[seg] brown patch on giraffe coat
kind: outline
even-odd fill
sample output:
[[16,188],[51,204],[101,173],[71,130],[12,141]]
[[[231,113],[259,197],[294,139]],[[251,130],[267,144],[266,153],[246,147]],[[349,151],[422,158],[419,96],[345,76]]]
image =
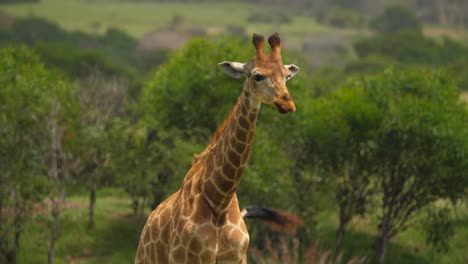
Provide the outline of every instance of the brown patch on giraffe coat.
[[156,250],[155,248],[151,246],[150,248],[149,246],[150,256],[150,261],[153,263],[157,262],[156,261]]
[[[182,209],[182,216],[186,217],[190,217],[193,211],[193,209],[190,205],[189,203],[188,203],[184,205]],[[187,199],[187,201],[189,200],[191,199]]]
[[195,224],[200,224],[205,222],[210,221],[211,218],[213,213],[212,209],[209,206],[207,202],[204,198],[200,197],[197,198],[195,202],[195,209],[196,211],[191,216],[191,221]]
[[245,143],[243,143],[239,141],[240,142],[238,142],[234,145],[237,152],[241,154],[243,154],[245,152],[247,144]]
[[200,257],[202,261],[202,263],[215,263],[216,257],[216,252],[212,251],[205,250],[205,251],[201,253]]
[[214,155],[210,154],[212,155],[208,155],[206,156],[205,165],[206,169],[204,170],[205,174],[207,172],[212,172],[214,168],[215,164]]
[[205,224],[201,226],[196,228],[195,231],[199,240],[200,238],[202,242],[202,245],[204,245],[204,248],[212,249],[212,250],[216,249],[217,245],[217,232],[216,228],[212,225],[208,224]]
[[161,263],[162,262],[164,262],[161,260],[168,260],[168,252],[165,248],[164,244],[160,241],[158,241],[155,246],[156,248],[156,252],[157,256]]
[[176,263],[185,263],[186,261],[187,256],[186,255],[186,251],[187,251],[183,246],[179,245],[171,252],[171,259]]
[[200,257],[196,254],[193,253],[189,251],[188,254],[188,259],[190,264],[203,264],[200,259]]
[[[224,156],[220,155],[218,155],[218,157],[216,159],[215,164],[222,164],[224,160]],[[224,149],[222,143],[220,143],[222,144],[218,146],[217,145],[218,149],[223,150],[220,152],[225,152],[223,151]]]
[[[217,179],[222,178],[220,179],[224,181],[223,182],[219,182],[217,183],[223,184],[227,184],[232,185],[232,184],[235,180],[236,173],[236,169],[231,163],[227,162],[226,162],[222,165],[221,169],[223,174],[224,174],[224,178],[219,177]],[[225,192],[227,192],[226,190]]]
[[253,144],[249,144],[246,148],[243,156],[242,157],[242,164],[246,164],[246,163],[248,160],[250,152],[252,145]]
[[251,112],[249,115],[249,120],[251,123],[255,122],[258,116],[258,114],[255,110],[255,112]]
[[145,232],[143,235],[143,242],[146,244],[151,242],[152,241],[151,238],[151,232]]
[[245,103],[243,103],[241,109],[241,115],[244,116],[248,116],[249,113],[246,106],[245,107]]
[[189,244],[188,242],[188,249],[196,254],[198,254],[203,250],[203,246],[199,239],[195,237],[192,237],[190,240]]
[[236,132],[236,136],[235,134],[236,139],[240,141],[245,142],[247,141],[247,134],[248,132],[244,130],[240,129],[237,129]]
[[229,160],[232,164],[233,165],[237,167],[241,164],[241,156],[233,152],[229,153],[231,154],[228,158]]
[[210,204],[214,202],[214,201],[218,201],[223,200],[223,199],[225,195],[226,194],[219,192],[212,180],[207,180],[203,186],[204,187],[203,190],[204,192],[208,192],[210,195]]
[[250,127],[251,123],[249,122],[245,116],[240,116],[238,120],[239,125],[243,128],[247,130],[251,128]]
[[169,241],[170,235],[170,224],[166,224],[164,225],[163,225],[161,229],[159,238],[160,238],[162,242],[168,243],[164,241]]

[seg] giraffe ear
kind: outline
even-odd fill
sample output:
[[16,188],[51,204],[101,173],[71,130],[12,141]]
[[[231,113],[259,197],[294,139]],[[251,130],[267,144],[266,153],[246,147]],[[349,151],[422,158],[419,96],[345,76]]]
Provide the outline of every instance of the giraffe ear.
[[232,62],[225,61],[218,64],[218,65],[225,73],[234,78],[240,78],[246,75],[246,72],[244,68],[245,64],[246,63]]
[[290,75],[288,76],[288,80],[292,78],[299,72],[300,68],[297,66],[293,64],[288,64],[290,65],[284,65],[285,68],[290,71]]

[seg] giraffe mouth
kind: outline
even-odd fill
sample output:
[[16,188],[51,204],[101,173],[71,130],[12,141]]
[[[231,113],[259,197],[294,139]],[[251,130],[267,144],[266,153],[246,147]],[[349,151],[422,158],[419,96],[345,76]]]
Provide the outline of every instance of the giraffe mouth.
[[279,113],[284,114],[291,112],[295,112],[295,107],[294,103],[290,102],[284,103],[278,102],[280,101],[275,101],[274,104]]

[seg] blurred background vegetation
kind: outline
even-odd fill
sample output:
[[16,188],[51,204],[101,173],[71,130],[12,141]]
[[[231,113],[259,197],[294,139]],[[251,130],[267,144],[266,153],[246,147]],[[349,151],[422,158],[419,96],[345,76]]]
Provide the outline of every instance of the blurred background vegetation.
[[278,31],[284,42],[284,63],[296,63],[303,71],[287,85],[297,105],[297,113],[281,116],[271,107],[263,108],[250,161],[238,193],[241,206],[258,205],[286,210],[302,217],[305,224],[293,235],[274,232],[258,222],[247,221],[251,237],[248,256],[251,263],[346,263],[351,260],[372,263],[468,263],[468,107],[468,2],[463,0],[288,0],[264,1],[64,0],[0,0],[0,263],[131,263],[134,259],[140,232],[150,211],[169,195],[178,189],[195,153],[201,152],[240,94],[241,82],[224,76],[217,68],[217,63],[226,60],[246,62],[255,54],[249,37],[254,32],[266,35]]

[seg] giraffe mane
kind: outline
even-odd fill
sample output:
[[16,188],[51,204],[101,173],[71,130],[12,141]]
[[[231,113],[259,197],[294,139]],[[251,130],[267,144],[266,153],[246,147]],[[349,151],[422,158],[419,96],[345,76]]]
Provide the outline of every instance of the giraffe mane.
[[223,122],[217,129],[214,134],[214,135],[210,141],[209,145],[208,146],[214,145],[219,139],[232,119],[240,103],[240,98],[239,96],[235,105],[232,109],[228,116],[227,116]]
[[194,154],[194,159],[192,163],[192,165],[205,156],[209,151],[217,142],[231,121],[240,103],[240,97],[239,97],[234,107],[233,107],[231,111],[220,126],[218,127],[205,150],[199,154]]

